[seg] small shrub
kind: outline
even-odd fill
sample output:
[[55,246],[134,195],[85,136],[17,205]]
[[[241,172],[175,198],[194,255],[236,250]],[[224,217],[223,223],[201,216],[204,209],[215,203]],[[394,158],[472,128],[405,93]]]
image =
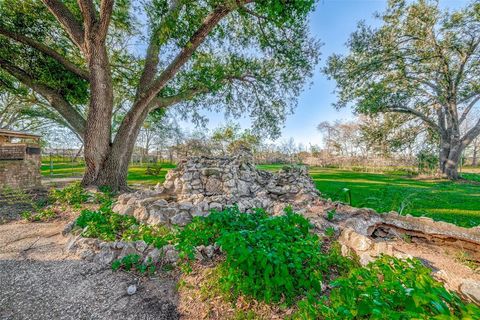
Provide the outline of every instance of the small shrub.
[[146,167],[145,173],[146,175],[157,176],[161,175],[162,167],[157,165],[150,166],[150,165]]
[[57,215],[56,211],[52,208],[41,209],[37,214],[36,213],[33,217],[34,221],[42,221],[44,222],[52,220],[56,218],[57,216]]
[[334,287],[329,298],[311,295],[299,304],[299,310],[294,318],[305,319],[439,319],[478,319],[480,315],[480,308],[472,304],[466,304],[455,294],[446,290],[442,284],[431,277],[431,270],[425,267],[417,260],[401,260],[391,257],[385,256],[363,268],[354,268],[347,276],[338,278],[332,283]]
[[83,188],[80,183],[73,183],[62,189],[51,189],[50,193],[49,198],[52,202],[56,203],[72,205],[79,205],[85,203],[89,199],[89,195]]
[[27,210],[28,211],[23,211],[20,215],[22,219],[29,221],[31,221],[33,214],[32,212]]
[[76,226],[87,229],[81,234],[86,237],[98,238],[107,241],[113,241],[121,237],[124,232],[134,226],[138,226],[138,222],[133,216],[116,214],[108,210],[101,210],[95,211],[87,210],[83,210],[76,221]]
[[160,248],[168,244],[174,240],[174,234],[167,227],[159,225],[149,225],[141,224],[139,225],[125,230],[121,236],[122,240],[131,241],[135,241],[142,240],[148,244],[150,244],[157,248]]
[[257,210],[251,214],[241,213],[237,207],[228,208],[223,211],[213,211],[208,217],[194,217],[192,221],[178,234],[178,242],[177,246],[181,253],[181,256],[188,259],[194,259],[195,255],[195,247],[201,245],[207,245],[215,243],[222,234],[226,234],[234,231],[254,229],[262,220],[268,218],[268,214],[262,210]]
[[418,166],[418,171],[421,173],[431,173],[437,169],[439,161],[438,155],[432,152],[433,151],[426,150],[422,150],[416,155]]

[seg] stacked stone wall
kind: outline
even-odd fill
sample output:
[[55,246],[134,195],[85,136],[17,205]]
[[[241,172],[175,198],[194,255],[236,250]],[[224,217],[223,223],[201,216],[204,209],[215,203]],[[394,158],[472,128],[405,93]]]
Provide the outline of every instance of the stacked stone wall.
[[252,158],[244,154],[233,157],[196,157],[181,161],[176,169],[171,170],[166,177],[166,181],[152,190],[139,191],[135,193],[121,195],[114,209],[117,213],[134,215],[138,219],[150,224],[185,225],[195,216],[202,216],[207,214],[212,210],[221,210],[229,206],[237,205],[241,211],[248,211],[254,208],[262,208],[273,214],[280,214],[287,205],[299,210],[311,201],[318,198],[319,194],[305,167],[287,167],[275,173],[259,170],[254,166]]

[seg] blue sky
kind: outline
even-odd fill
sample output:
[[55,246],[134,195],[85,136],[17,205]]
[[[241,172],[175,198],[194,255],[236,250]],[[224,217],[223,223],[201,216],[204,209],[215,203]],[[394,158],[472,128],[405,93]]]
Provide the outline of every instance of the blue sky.
[[[336,99],[334,92],[336,82],[327,80],[326,76],[319,71],[324,65],[328,57],[333,53],[346,53],[345,44],[350,35],[356,28],[357,23],[361,20],[365,20],[370,25],[378,25],[379,21],[373,18],[375,12],[381,12],[386,8],[387,0],[319,0],[315,11],[310,17],[310,26],[312,35],[323,43],[321,50],[322,56],[312,81],[313,85],[306,85],[305,89],[300,97],[299,102],[294,114],[287,119],[282,135],[277,142],[293,137],[296,142],[306,145],[313,144],[322,144],[322,135],[316,129],[317,124],[323,121],[333,121],[337,119],[347,120],[354,117],[351,110],[345,109],[337,111],[331,105]],[[440,7],[454,9],[467,5],[468,0],[440,0]],[[209,113],[209,128],[215,128],[226,121],[223,114],[217,114]],[[250,125],[248,120],[243,119],[239,122],[245,128]]]

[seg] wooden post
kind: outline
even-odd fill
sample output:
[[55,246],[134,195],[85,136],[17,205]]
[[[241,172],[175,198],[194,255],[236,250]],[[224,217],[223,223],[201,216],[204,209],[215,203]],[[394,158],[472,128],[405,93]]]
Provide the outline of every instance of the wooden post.
[[53,163],[52,154],[51,152],[49,153],[50,157],[50,177],[53,177]]

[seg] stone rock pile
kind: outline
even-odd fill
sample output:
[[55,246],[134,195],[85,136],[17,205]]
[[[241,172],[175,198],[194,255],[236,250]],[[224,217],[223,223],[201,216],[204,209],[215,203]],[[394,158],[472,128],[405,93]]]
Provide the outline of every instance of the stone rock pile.
[[196,157],[181,161],[176,169],[170,170],[163,185],[159,185],[153,190],[144,190],[133,193],[121,195],[113,210],[121,214],[129,214],[146,223],[184,226],[195,216],[205,216],[212,210],[221,210],[229,206],[237,205],[241,211],[248,211],[254,208],[262,208],[273,214],[280,214],[286,206],[290,205],[295,209],[300,211],[310,202],[319,198],[319,194],[305,167],[286,167],[277,173],[273,173],[256,169],[251,156],[243,154],[232,157]]
[[[68,252],[76,254],[81,258],[85,260],[95,262],[101,265],[110,265],[114,260],[123,258],[128,255],[139,255],[144,263],[164,264],[177,264],[179,257],[179,253],[175,246],[168,244],[160,248],[156,248],[142,241],[136,241],[132,242],[124,241],[118,241],[108,242],[93,238],[87,238],[71,236],[70,240],[66,248]],[[220,254],[220,248],[216,245],[202,246],[195,247],[195,259],[198,261],[207,261]]]

